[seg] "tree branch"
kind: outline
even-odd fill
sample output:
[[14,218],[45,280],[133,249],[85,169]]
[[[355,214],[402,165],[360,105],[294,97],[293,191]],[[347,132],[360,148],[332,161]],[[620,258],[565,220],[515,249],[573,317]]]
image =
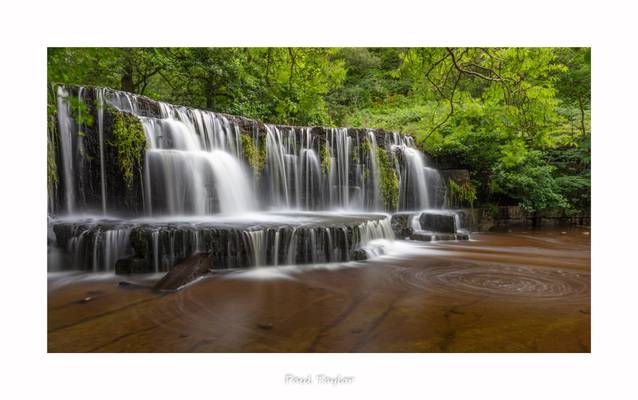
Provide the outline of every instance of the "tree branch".
[[449,102],[450,110],[442,121],[430,130],[423,139],[422,141],[426,141],[434,132],[442,127],[449,119],[453,115],[454,111],[454,98],[455,92],[462,75],[463,74],[459,73],[453,87],[449,98]]
[[485,80],[500,82],[504,80],[493,71],[489,69],[490,73],[493,73],[499,77],[496,78],[490,77],[475,71],[470,70],[463,68],[459,65],[455,56],[453,52],[450,48],[446,48],[447,51],[451,56],[454,67],[460,72],[466,74],[475,76]]

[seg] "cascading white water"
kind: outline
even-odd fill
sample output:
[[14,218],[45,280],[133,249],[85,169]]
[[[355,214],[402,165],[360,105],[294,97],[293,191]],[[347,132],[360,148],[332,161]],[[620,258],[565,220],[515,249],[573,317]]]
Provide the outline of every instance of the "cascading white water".
[[[108,166],[115,163],[110,146],[112,133],[107,129],[113,118],[109,107],[133,114],[141,121],[147,143],[141,186],[136,194],[142,196],[144,212],[151,222],[191,216],[206,218],[218,214],[242,217],[250,211],[269,209],[289,211],[322,210],[383,211],[387,206],[381,199],[381,172],[379,162],[378,131],[340,128],[304,128],[254,124],[248,142],[244,136],[247,124],[241,120],[215,113],[157,102],[139,96],[107,89],[77,90],[78,102],[95,100],[94,106],[71,108],[70,93],[65,87],[57,87],[57,108],[62,198],[65,213],[71,215],[101,210],[101,214],[116,213],[128,204],[109,204],[109,200],[119,196],[117,186],[106,180]],[[348,260],[357,249],[377,240],[394,238],[388,217],[360,223],[347,222],[339,226],[287,226],[282,230],[252,225],[238,235],[248,245],[251,265],[271,265]],[[422,153],[415,148],[412,138],[394,133],[381,138],[399,177],[400,187],[399,209],[422,209],[437,207],[433,185],[442,183],[438,171],[428,166]],[[91,265],[98,270],[111,270],[130,246],[128,235],[121,228],[98,226],[76,233],[64,245],[74,258],[73,265]],[[162,227],[152,226],[147,247],[152,250],[146,261],[156,271],[165,270],[188,253],[210,251],[209,231],[189,228],[187,237],[175,236],[179,231],[162,231]],[[80,122],[87,110],[96,114],[97,127]],[[229,251],[227,259],[240,257],[231,253],[243,247],[228,244],[222,252]],[[99,137],[83,139],[85,129]],[[259,153],[257,157],[248,156],[247,150]],[[85,157],[81,153],[87,149],[94,152]],[[141,216],[141,208],[130,214]],[[355,216],[356,221],[368,219]]]
[[128,251],[129,235],[130,237],[131,228],[126,228],[122,229],[117,229],[105,231],[103,234],[103,243],[102,250],[103,260],[102,265],[107,271],[111,271],[115,269],[115,265],[117,260],[127,255]]
[[235,133],[229,128],[222,128],[222,122],[210,115],[202,112],[193,113],[196,124],[188,122],[190,117],[181,109],[172,109],[165,105],[162,109],[166,119],[141,118],[149,146],[147,153],[147,168],[146,181],[149,209],[171,215],[209,215],[217,212],[226,213],[238,213],[252,210],[255,206],[250,182],[246,172],[237,158],[237,141],[234,137]]
[[69,214],[74,213],[75,199],[75,190],[73,168],[73,133],[72,129],[74,122],[71,116],[70,105],[68,101],[68,92],[63,86],[58,86],[57,91],[57,112],[60,142],[60,147],[62,162],[62,179],[64,183],[64,191],[66,207],[65,211]]
[[270,192],[269,194],[271,202],[275,207],[286,208],[290,208],[290,197],[288,177],[288,173],[289,169],[286,162],[286,153],[281,132],[277,127],[270,125],[266,125],[266,146],[267,150],[266,175]]
[[401,177],[404,179],[404,199],[406,205],[411,204],[414,209],[425,209],[430,207],[430,202],[427,188],[426,169],[422,153],[410,147],[402,146],[401,150],[406,162],[405,174]]
[[320,198],[315,197],[316,192],[321,184],[321,168],[319,159],[313,147],[314,143],[314,138],[311,134],[309,128],[304,128],[302,132],[301,146],[299,152],[299,164],[298,173],[296,177],[296,188],[297,208],[302,209],[315,209],[320,203]]
[[396,167],[400,174],[400,209],[409,210],[421,210],[434,208],[438,208],[445,202],[436,199],[435,187],[443,185],[439,172],[435,169],[428,166],[423,153],[415,148],[414,139],[408,136],[402,136],[397,133],[393,133],[386,138],[391,150],[400,152],[403,159],[400,166],[398,162]]
[[351,138],[349,137],[345,128],[329,128],[328,133],[327,144],[331,159],[331,166],[329,176],[329,180],[330,202],[333,207],[344,208],[349,208],[349,194],[350,190],[349,179],[349,163],[351,152]]
[[98,130],[99,140],[100,164],[100,172],[102,211],[103,215],[106,215],[107,211],[107,201],[105,163],[104,152],[104,135],[103,131],[104,101],[103,95],[105,91],[101,88],[96,89],[97,99]]
[[251,251],[252,261],[252,266],[261,266],[266,264],[266,253],[267,249],[265,245],[265,230],[258,230],[256,231],[251,231],[245,232],[246,237]]

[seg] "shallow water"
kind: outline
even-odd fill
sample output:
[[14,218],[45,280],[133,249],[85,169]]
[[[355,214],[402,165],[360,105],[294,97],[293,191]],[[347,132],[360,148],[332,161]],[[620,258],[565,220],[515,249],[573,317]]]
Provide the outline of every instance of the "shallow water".
[[471,241],[425,243],[404,241],[371,243],[382,254],[369,261],[334,264],[273,267],[228,271],[211,275],[174,294],[159,296],[148,289],[162,274],[135,277],[135,285],[122,286],[117,283],[130,278],[109,274],[49,273],[48,324],[48,347],[50,352],[242,352],[590,352],[590,238],[588,230],[573,229],[473,234]]

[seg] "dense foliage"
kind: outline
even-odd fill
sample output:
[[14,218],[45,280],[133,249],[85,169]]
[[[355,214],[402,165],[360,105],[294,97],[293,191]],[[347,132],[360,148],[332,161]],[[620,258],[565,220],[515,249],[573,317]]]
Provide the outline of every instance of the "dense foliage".
[[[308,125],[379,127],[413,135],[422,149],[441,162],[470,170],[472,183],[463,190],[473,190],[478,204],[519,204],[532,211],[553,207],[588,208],[590,201],[590,49],[574,48],[188,48],[50,48],[48,54],[48,82],[105,86],[146,95],[159,100],[241,115],[273,123]],[[249,157],[256,165],[261,163],[256,148]],[[328,166],[322,156],[322,168]]]

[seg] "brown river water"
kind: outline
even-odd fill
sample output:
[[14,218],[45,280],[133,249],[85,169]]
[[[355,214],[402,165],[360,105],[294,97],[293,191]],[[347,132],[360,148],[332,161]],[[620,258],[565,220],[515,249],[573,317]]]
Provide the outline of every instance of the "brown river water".
[[428,243],[398,241],[385,256],[367,262],[305,266],[270,267],[212,274],[174,294],[157,294],[148,289],[160,276],[137,277],[138,286],[118,284],[129,277],[73,273],[50,273],[48,280],[48,352],[590,352],[591,315],[590,237],[588,228],[546,230],[472,234],[472,240]]

